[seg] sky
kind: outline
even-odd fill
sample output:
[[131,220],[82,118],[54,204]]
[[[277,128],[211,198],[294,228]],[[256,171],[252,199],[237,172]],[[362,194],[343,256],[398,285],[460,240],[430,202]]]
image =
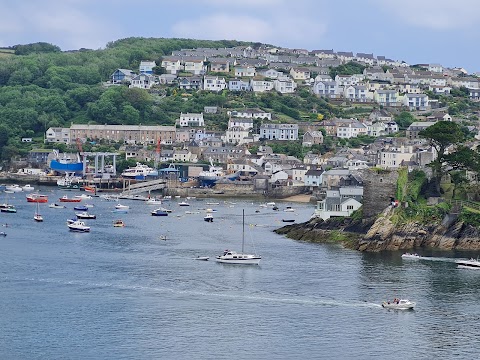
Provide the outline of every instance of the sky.
[[222,39],[260,42],[288,48],[300,48],[309,50],[328,49],[367,53],[382,55],[395,60],[402,60],[412,65],[420,63],[438,63],[446,67],[463,67],[470,73],[480,72],[480,34],[477,23],[480,13],[480,1],[476,0],[252,0],[128,0],[0,0],[0,46],[8,46],[38,42],[47,42],[58,46],[63,50],[72,50],[82,48],[101,49],[109,42],[128,37],[173,37],[218,40]]

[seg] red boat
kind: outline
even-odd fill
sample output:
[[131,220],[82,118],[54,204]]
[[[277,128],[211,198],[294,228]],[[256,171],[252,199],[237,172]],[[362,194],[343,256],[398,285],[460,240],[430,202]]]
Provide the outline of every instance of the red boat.
[[40,203],[47,203],[48,201],[48,197],[47,195],[35,194],[30,194],[26,196],[27,202]]
[[66,196],[65,194],[63,197],[58,200],[61,202],[81,202],[82,198],[68,198],[67,194]]

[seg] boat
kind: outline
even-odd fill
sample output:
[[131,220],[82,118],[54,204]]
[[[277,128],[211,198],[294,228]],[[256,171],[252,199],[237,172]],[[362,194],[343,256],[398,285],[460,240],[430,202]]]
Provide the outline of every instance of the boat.
[[160,208],[153,210],[151,213],[152,216],[168,216],[168,212],[167,212]]
[[49,205],[49,208],[67,208],[63,205],[60,205],[56,203],[53,203]]
[[5,190],[7,193],[7,191],[11,193],[21,192],[23,191],[21,187],[20,186],[16,184],[11,184],[13,185],[7,185]]
[[75,177],[75,172],[70,172],[66,171],[65,174],[63,178],[57,180],[57,185],[60,189],[65,190],[80,190],[81,186],[80,182],[81,178],[76,176]]
[[39,194],[35,193],[33,193],[26,196],[26,198],[27,202],[40,203],[47,203],[48,201],[48,195]]
[[196,260],[207,261],[209,260],[209,257],[207,256],[198,256],[194,259]]
[[206,205],[219,205],[219,202],[207,202]]
[[190,206],[190,204],[185,201],[183,201],[177,204],[180,206]]
[[129,206],[127,205],[123,205],[119,203],[115,207],[115,211],[118,212],[128,212],[129,210]]
[[92,196],[87,194],[82,194],[80,195],[75,195],[75,198],[86,199],[92,199]]
[[470,260],[457,260],[456,263],[458,268],[476,269],[480,269],[480,262],[478,258],[476,259],[471,258]]
[[4,232],[0,232],[0,236],[4,236],[4,237],[8,235]]
[[233,174],[226,174],[222,167],[214,167],[211,157],[210,162],[209,170],[205,171],[201,171],[198,176],[198,179],[200,186],[211,187],[215,185],[218,181],[222,180],[226,180],[233,181],[237,179],[241,173],[237,172]]
[[78,206],[74,206],[74,208],[72,209],[79,211],[88,211],[88,207],[84,205],[80,205]]
[[274,202],[267,202],[266,205],[268,206],[272,206],[272,207],[276,205],[276,203]]
[[244,241],[245,225],[245,214],[243,209],[242,218],[243,222],[242,231],[242,250],[240,254],[234,251],[229,250],[225,250],[223,254],[216,257],[216,261],[221,263],[236,264],[254,265],[258,265],[262,257],[257,255],[252,254],[248,254],[244,253],[244,247],[245,239]]
[[65,195],[58,200],[61,202],[77,202],[75,203],[81,202],[82,199],[80,198],[70,198],[66,195]]
[[37,202],[36,205],[36,211],[34,215],[34,220],[38,222],[43,222],[43,218],[39,211],[39,204],[41,203]]
[[145,180],[147,176],[158,176],[158,171],[144,164],[137,162],[135,167],[124,170],[121,174],[122,177],[140,180]]
[[291,223],[295,222],[295,219],[282,219],[282,222],[287,223]]
[[8,204],[2,204],[1,208],[0,206],[0,210],[1,212],[10,213],[16,213],[17,211],[14,205]]
[[213,222],[213,215],[209,213],[204,217],[204,221],[209,222]]
[[291,207],[292,206],[287,206],[284,210],[284,212],[293,212],[296,210]]
[[113,224],[114,227],[125,227],[125,222],[124,224],[123,220],[119,219],[117,220],[115,220]]
[[85,224],[85,222],[78,220],[75,221],[67,224],[67,225],[70,230],[70,231],[77,232],[88,232],[90,231],[90,227]]
[[58,172],[65,173],[79,173],[83,171],[84,167],[83,163],[80,158],[80,156],[77,152],[76,157],[72,158],[64,153],[62,158],[56,149],[54,152],[55,158],[50,161],[50,169]]
[[77,213],[75,214],[78,220],[79,219],[96,219],[96,215],[85,212],[81,212],[83,213]]
[[67,219],[67,224],[71,224],[77,221],[79,219],[74,218],[76,219]]
[[29,192],[34,190],[34,187],[29,184],[26,184],[26,185],[22,187],[22,190],[26,192]]
[[420,259],[420,256],[416,253],[407,253],[409,252],[402,254],[401,258],[402,257],[404,259]]
[[146,204],[149,205],[161,205],[162,203],[162,201],[158,199],[152,198],[147,200],[146,199]]
[[407,310],[412,309],[415,307],[416,303],[411,301],[407,299],[395,299],[392,301],[385,301],[381,304],[383,308],[401,310]]

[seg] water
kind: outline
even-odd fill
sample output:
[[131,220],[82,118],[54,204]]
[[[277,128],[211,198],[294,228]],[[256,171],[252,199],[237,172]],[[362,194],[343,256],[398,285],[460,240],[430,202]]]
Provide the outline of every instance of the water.
[[[457,269],[452,257],[462,255],[446,253],[423,253],[427,258],[420,260],[402,260],[399,253],[369,254],[346,250],[334,245],[320,245],[294,241],[275,234],[271,230],[284,225],[280,219],[294,217],[298,222],[307,220],[313,211],[311,204],[277,203],[281,210],[289,204],[296,209],[295,213],[276,212],[259,207],[257,201],[233,200],[235,204],[206,205],[207,200],[190,200],[190,208],[178,207],[176,199],[166,205],[175,210],[167,217],[152,217],[149,212],[156,207],[135,201],[121,201],[130,206],[129,214],[113,213],[115,203],[98,198],[81,201],[95,205],[90,211],[98,216],[96,220],[85,220],[93,227],[90,234],[69,233],[65,221],[74,215],[73,204],[67,204],[68,209],[52,209],[41,203],[42,223],[33,222],[35,205],[27,203],[22,193],[8,200],[17,206],[17,214],[0,213],[0,224],[8,223],[7,236],[0,239],[0,359],[9,359],[354,359],[390,358],[409,359],[469,359],[478,357],[480,318],[480,271]],[[225,249],[241,250],[242,208],[246,213],[246,251],[262,254],[261,266],[239,266],[214,263],[213,258]],[[416,310],[403,312],[382,309],[379,303],[394,297],[406,297],[417,302]],[[215,208],[214,223],[203,222],[204,211],[199,208]],[[65,193],[47,189],[51,203]],[[126,228],[113,228],[113,221],[119,218],[125,220]],[[210,261],[195,261],[196,256],[210,256]],[[186,216],[184,211],[200,211]]]

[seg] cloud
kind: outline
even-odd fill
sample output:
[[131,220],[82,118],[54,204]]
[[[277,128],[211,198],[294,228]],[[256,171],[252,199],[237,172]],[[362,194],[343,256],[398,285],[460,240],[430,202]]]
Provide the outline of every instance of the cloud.
[[258,7],[262,7],[281,6],[287,2],[284,0],[245,0],[237,1],[215,0],[200,0],[199,2],[204,4],[210,6],[217,8],[229,8],[234,7],[239,8]]
[[381,0],[375,0],[376,4],[388,12],[393,17],[398,17],[407,23],[418,27],[436,30],[450,30],[465,29],[476,25],[480,8],[480,2],[476,0],[404,0],[400,2],[393,2]]
[[111,38],[108,34],[115,31],[115,27],[110,24],[108,26],[100,18],[96,19],[95,15],[90,14],[83,6],[91,0],[65,0],[61,2],[50,0],[40,2],[26,1],[16,3],[9,7],[2,7],[2,18],[6,18],[7,26],[3,20],[0,29],[0,37],[9,38],[10,44],[43,41],[51,42],[62,47],[62,49],[77,49],[81,47],[90,47],[97,48],[105,45]]
[[219,13],[193,19],[186,19],[175,23],[172,27],[172,32],[175,36],[182,37],[210,39],[221,39],[251,41],[255,41],[282,46],[304,46],[309,40],[305,39],[320,38],[326,33],[326,24],[316,20],[315,21],[302,17],[290,17],[287,12],[284,13],[280,12],[268,18],[264,17],[261,18],[248,15],[235,15],[227,13]]

